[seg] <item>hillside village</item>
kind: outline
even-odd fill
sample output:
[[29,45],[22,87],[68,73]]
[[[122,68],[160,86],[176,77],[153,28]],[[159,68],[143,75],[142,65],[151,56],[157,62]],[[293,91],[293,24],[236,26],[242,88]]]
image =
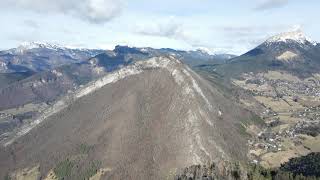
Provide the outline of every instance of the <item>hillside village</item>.
[[250,149],[249,155],[253,163],[258,163],[268,168],[279,167],[282,163],[286,162],[291,158],[306,155],[311,152],[316,152],[320,150],[320,111],[320,88],[319,84],[320,78],[318,74],[314,74],[311,78],[301,79],[286,72],[282,72],[268,71],[270,72],[257,74],[251,73],[243,74],[241,80],[234,79],[233,83],[237,86],[241,87],[254,96],[255,100],[266,108],[259,114],[266,124],[266,128],[261,129],[254,125],[247,127],[247,132],[256,138],[248,142]]

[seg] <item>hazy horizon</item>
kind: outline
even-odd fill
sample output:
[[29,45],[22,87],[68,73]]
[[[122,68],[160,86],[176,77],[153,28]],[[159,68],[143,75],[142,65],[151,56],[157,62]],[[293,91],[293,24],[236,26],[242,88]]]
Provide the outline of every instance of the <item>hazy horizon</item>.
[[36,41],[54,43],[77,47],[111,49],[116,45],[125,45],[138,47],[171,48],[183,50],[192,50],[200,48],[204,48],[216,53],[222,53],[241,54],[256,46],[270,36],[298,27],[302,29],[308,37],[316,41],[320,41],[320,35],[316,33],[320,26],[317,22],[317,12],[320,2],[315,0],[304,2],[296,0],[240,0],[236,2],[229,0],[223,2],[206,0],[196,1],[189,0],[185,1],[179,0],[173,2],[165,0],[160,2],[154,1],[139,0],[130,2],[126,0],[115,1],[107,0],[87,0],[80,3],[74,0],[67,1],[59,0],[55,1],[43,0],[4,0],[1,5],[0,19],[6,23],[0,31],[1,36],[0,50],[15,47],[22,42]]

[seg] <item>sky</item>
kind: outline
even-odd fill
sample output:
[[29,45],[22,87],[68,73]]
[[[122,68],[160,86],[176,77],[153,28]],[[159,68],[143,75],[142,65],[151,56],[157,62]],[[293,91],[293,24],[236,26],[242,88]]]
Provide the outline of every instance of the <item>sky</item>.
[[205,49],[212,53],[223,53],[242,54],[258,45],[272,35],[298,28],[303,30],[307,36],[316,41],[320,42],[320,27],[319,18],[320,0],[314,0],[184,0],[65,0],[0,0],[0,20],[3,24],[0,28],[0,49],[8,49],[17,46],[23,42],[29,42],[33,41],[53,43],[73,47],[112,49],[116,45],[125,45],[139,47],[170,48],[184,50]]

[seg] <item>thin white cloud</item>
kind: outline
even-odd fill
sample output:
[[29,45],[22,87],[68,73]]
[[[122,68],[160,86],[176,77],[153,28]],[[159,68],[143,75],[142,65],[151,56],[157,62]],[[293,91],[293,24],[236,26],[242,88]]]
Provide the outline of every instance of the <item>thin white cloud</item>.
[[167,18],[166,16],[166,18],[151,22],[146,22],[140,23],[136,26],[135,30],[137,34],[147,36],[159,37],[166,38],[183,42],[188,44],[189,46],[194,47],[198,47],[202,46],[203,42],[198,38],[194,36],[198,33],[190,32],[194,29],[186,26],[180,20],[175,18],[176,17],[171,17]]
[[289,2],[289,0],[262,0],[255,9],[256,10],[266,10],[270,9],[279,8],[286,6]]
[[75,0],[2,0],[0,8],[14,8],[36,12],[41,13],[61,13],[69,15],[86,20],[93,23],[103,23],[108,21],[120,14],[122,10],[124,5],[122,0],[81,0],[83,1]]
[[173,38],[180,38],[185,35],[182,27],[182,24],[178,22],[173,18],[172,17],[167,20],[165,20],[154,22],[150,22],[137,24],[136,28],[136,32],[139,34],[151,36],[155,36]]

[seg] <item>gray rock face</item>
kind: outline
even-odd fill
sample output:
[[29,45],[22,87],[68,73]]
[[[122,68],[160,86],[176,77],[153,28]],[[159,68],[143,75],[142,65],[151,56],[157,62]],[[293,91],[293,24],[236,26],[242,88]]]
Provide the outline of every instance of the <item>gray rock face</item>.
[[24,128],[5,143],[6,147],[0,150],[0,176],[13,169],[19,169],[32,166],[39,163],[42,175],[45,176],[58,162],[76,155],[75,148],[80,144],[86,144],[92,147],[87,158],[100,161],[102,168],[112,169],[104,175],[104,179],[163,179],[177,168],[183,168],[195,164],[204,164],[211,161],[216,162],[221,160],[236,159],[241,161],[246,159],[246,141],[238,132],[239,118],[249,118],[250,113],[240,108],[222,95],[206,81],[177,60],[171,57],[161,57],[135,63],[105,76],[93,82],[60,100],[31,126]]

